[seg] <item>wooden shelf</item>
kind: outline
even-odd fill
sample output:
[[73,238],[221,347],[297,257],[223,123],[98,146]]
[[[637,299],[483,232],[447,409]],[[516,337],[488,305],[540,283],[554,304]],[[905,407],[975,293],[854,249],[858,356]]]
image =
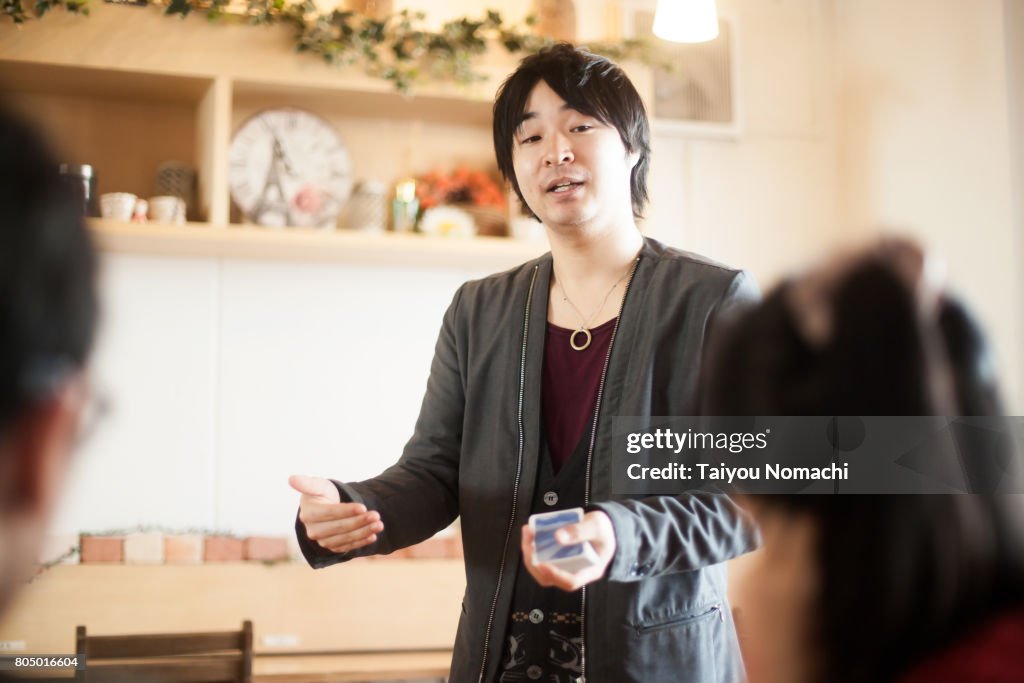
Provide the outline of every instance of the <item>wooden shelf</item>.
[[436,238],[418,234],[366,233],[340,230],[330,231],[299,228],[271,229],[252,226],[218,226],[202,223],[190,223],[179,226],[155,223],[138,224],[95,219],[89,221],[102,250],[109,252],[169,256],[213,257],[291,261],[324,261],[376,265],[470,268],[474,270],[499,270],[512,267],[548,251],[547,243],[515,240],[510,238],[478,237],[470,239]]
[[[295,50],[293,39],[294,28],[288,25],[252,26],[241,16],[225,16],[214,23],[198,12],[186,17],[164,17],[162,6],[139,7],[97,2],[90,4],[88,17],[56,11],[41,21],[32,21],[16,27],[11,21],[0,25],[0,60],[11,60],[11,65],[0,65],[0,82],[19,77],[17,70],[37,64],[92,69],[83,73],[86,86],[103,87],[108,77],[97,70],[106,70],[113,77],[129,72],[189,78],[225,78],[246,82],[252,87],[297,86],[353,93],[375,93],[398,97],[392,83],[363,74],[359,69],[327,65],[324,60]],[[495,49],[479,67],[491,77],[485,82],[469,84],[429,83],[416,86],[416,95],[448,99],[453,110],[473,101],[489,106],[500,80],[515,67],[515,59]]]
[[547,251],[547,244],[495,238],[452,240],[413,235],[373,234],[295,229],[273,230],[237,225],[241,220],[230,198],[227,159],[233,133],[249,117],[265,108],[302,107],[325,119],[348,148],[355,181],[374,180],[388,184],[441,167],[494,168],[490,123],[494,89],[511,67],[509,57],[494,49],[482,65],[492,80],[467,86],[441,83],[424,84],[412,98],[395,92],[393,85],[351,69],[336,69],[309,55],[296,54],[288,26],[252,27],[234,17],[212,24],[203,17],[167,18],[158,7],[132,7],[99,3],[87,18],[60,14],[16,28],[0,24],[0,85],[11,105],[39,123],[64,162],[92,164],[98,177],[97,194],[124,190],[145,198],[157,194],[156,169],[166,161],[174,160],[197,171],[197,197],[189,205],[189,217],[201,222],[182,226],[125,224],[101,220],[91,223],[103,249],[112,252],[171,256],[341,262],[364,265],[447,267],[479,272],[507,269]]
[[194,104],[199,102],[213,82],[213,77],[177,75],[170,75],[154,72],[58,65],[48,63],[11,61],[3,64],[3,72],[0,80],[5,90],[36,94],[59,94],[65,97],[103,98],[108,100],[138,102]]
[[443,123],[449,125],[478,126],[490,130],[493,101],[468,97],[460,98],[447,94],[430,94],[404,95],[393,90],[368,89],[365,83],[340,80],[329,85],[321,83],[310,85],[261,81],[237,78],[232,80],[232,93],[236,102],[264,105],[284,101],[290,106],[316,111],[333,111],[346,117],[359,118],[386,118],[399,121],[416,120]]

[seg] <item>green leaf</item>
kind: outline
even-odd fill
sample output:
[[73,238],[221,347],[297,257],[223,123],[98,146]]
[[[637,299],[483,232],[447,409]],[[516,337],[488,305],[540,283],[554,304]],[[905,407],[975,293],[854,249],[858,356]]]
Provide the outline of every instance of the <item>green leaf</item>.
[[167,15],[179,14],[186,17],[192,10],[192,3],[188,0],[170,0],[170,1],[164,13]]
[[[510,53],[533,53],[552,43],[551,39],[536,34],[531,28],[537,24],[537,15],[531,14],[524,19],[525,27],[506,25],[499,11],[487,8],[483,20],[465,16],[446,22],[438,32],[422,30],[425,13],[404,9],[379,20],[362,16],[352,11],[335,9],[321,14],[313,0],[247,0],[247,21],[253,25],[291,24],[296,27],[294,38],[295,50],[318,56],[330,65],[359,64],[367,75],[392,82],[399,92],[409,92],[413,83],[424,76],[464,83],[476,82],[487,78],[474,70],[475,58],[487,52],[489,41],[493,41]],[[670,63],[666,55],[653,49],[651,41],[632,39],[613,44],[592,46],[595,51],[615,58],[638,59],[652,66],[664,66]],[[223,15],[229,0],[207,0],[200,6],[197,0],[166,0],[164,14],[185,17],[197,8],[212,22]],[[31,9],[31,14],[40,19],[58,5],[71,13],[88,14],[90,0],[36,0]],[[0,16],[6,15],[17,25],[31,18],[21,0],[0,0]]]

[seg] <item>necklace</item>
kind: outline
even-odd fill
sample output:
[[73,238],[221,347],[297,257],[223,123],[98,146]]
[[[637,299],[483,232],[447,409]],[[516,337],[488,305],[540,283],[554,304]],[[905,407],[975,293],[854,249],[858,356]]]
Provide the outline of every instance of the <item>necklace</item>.
[[[570,345],[575,351],[582,351],[588,348],[592,341],[592,334],[589,327],[589,322],[596,318],[604,308],[611,294],[633,269],[641,257],[637,256],[631,265],[610,288],[597,310],[588,317],[584,317],[580,311],[568,297],[559,277],[555,274],[556,282],[562,295],[563,301],[569,305],[580,319],[581,323],[579,328],[572,332],[569,339]],[[577,336],[583,334],[584,342],[578,344],[576,340]]]

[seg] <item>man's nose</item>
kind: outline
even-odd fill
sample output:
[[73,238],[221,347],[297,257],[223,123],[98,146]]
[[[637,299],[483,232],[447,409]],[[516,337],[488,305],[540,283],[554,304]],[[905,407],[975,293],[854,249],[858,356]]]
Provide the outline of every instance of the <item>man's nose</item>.
[[545,163],[547,167],[570,163],[575,159],[568,140],[560,135],[555,135],[550,138],[551,142],[547,153],[545,157]]

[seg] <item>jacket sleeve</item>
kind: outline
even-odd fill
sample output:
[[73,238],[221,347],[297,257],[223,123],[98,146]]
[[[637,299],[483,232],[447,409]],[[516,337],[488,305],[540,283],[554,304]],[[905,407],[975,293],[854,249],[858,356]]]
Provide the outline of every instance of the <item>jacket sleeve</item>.
[[635,581],[651,576],[694,570],[723,562],[756,549],[759,543],[759,535],[751,519],[724,493],[699,492],[673,496],[655,496],[638,500],[596,502],[591,507],[605,512],[613,524],[616,540],[616,552],[606,572],[606,579],[613,581]]
[[[605,512],[611,520],[616,535],[616,552],[606,572],[607,579],[613,581],[635,581],[651,576],[693,570],[723,562],[756,549],[760,541],[759,534],[751,518],[724,493],[702,491],[673,496],[653,496],[641,499],[595,503],[589,507]],[[759,289],[751,276],[743,270],[734,276],[710,314],[704,336],[708,338],[712,326],[722,323],[759,300]]]
[[374,544],[346,553],[332,553],[308,538],[303,523],[296,517],[296,532],[299,546],[311,567],[321,568],[362,556],[388,553],[424,540],[451,524],[458,515],[458,484],[465,395],[461,368],[457,328],[458,310],[465,286],[456,293],[444,317],[436,346],[426,390],[413,435],[406,445],[398,462],[374,478],[356,483],[335,482],[343,501],[361,502],[370,510],[379,510],[384,527]]

